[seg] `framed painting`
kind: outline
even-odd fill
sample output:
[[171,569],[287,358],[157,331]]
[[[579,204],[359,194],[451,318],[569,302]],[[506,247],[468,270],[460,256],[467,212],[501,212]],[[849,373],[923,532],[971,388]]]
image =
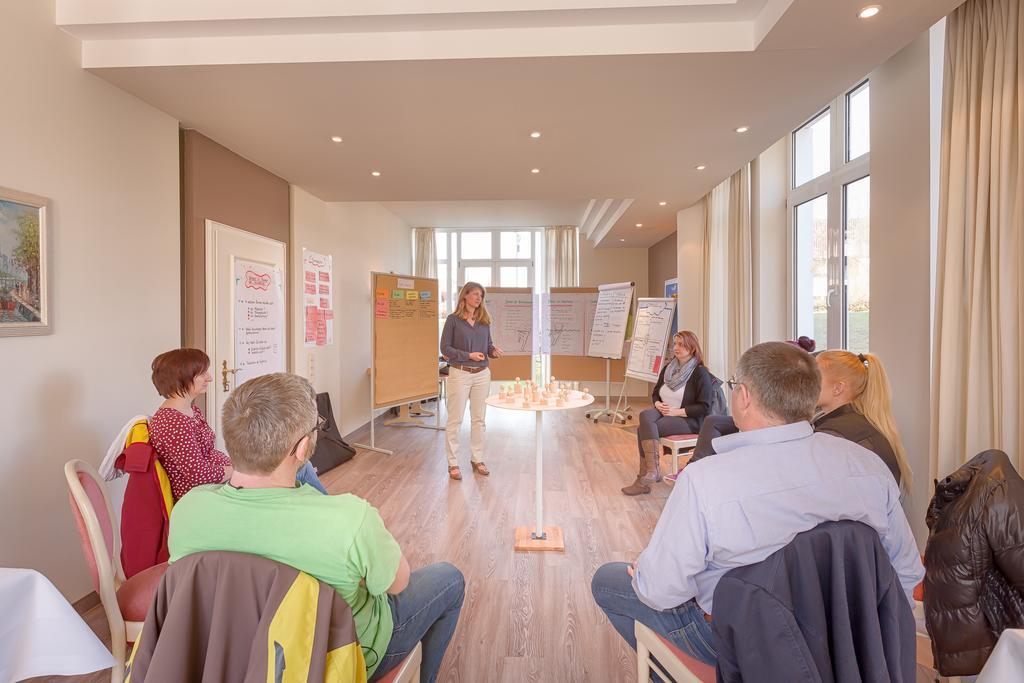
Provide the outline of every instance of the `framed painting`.
[[49,290],[48,253],[48,210],[49,202],[46,198],[0,187],[0,337],[47,334],[52,331]]

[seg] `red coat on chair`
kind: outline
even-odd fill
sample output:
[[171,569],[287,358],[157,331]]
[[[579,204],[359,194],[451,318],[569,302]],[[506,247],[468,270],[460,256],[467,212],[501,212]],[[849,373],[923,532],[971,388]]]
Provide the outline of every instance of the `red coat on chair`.
[[167,476],[157,459],[158,454],[149,442],[147,433],[145,439],[129,443],[116,461],[116,468],[125,472],[129,477],[122,507],[121,522],[121,562],[127,579],[152,566],[168,561],[168,547],[169,517],[173,501]]

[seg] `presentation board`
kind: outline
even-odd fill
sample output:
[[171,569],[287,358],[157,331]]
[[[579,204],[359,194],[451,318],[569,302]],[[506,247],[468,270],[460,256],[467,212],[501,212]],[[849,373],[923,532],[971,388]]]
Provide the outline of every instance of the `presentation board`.
[[626,376],[655,383],[665,362],[669,342],[672,331],[676,301],[672,298],[639,298],[631,346],[626,368]]
[[535,312],[533,291],[528,288],[494,288],[488,289],[485,302],[492,319],[491,329],[492,341],[506,354],[501,358],[490,360],[491,377],[492,381],[514,380],[517,376],[523,379],[532,379],[533,354],[536,346],[535,331]]
[[[543,329],[547,331],[543,338],[543,353],[550,353],[550,373],[557,378],[569,381],[604,381],[606,377],[606,364],[604,358],[590,357],[587,353],[598,303],[599,291],[597,287],[575,287],[571,288],[552,288],[543,307],[544,313]],[[620,359],[611,361],[611,381],[620,382],[624,379],[625,361],[621,356],[620,346]]]
[[599,285],[597,306],[595,311],[586,355],[593,357],[616,359],[622,358],[623,346],[625,340],[634,291],[634,282]]
[[438,315],[438,283],[436,279],[371,272],[372,320],[372,356],[373,408],[381,408],[437,396],[438,389],[439,326]]

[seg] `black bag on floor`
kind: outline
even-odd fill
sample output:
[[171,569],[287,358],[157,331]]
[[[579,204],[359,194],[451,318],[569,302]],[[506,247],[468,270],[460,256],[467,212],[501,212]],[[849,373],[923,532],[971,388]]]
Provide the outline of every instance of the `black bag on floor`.
[[317,409],[319,414],[326,422],[323,430],[318,436],[316,447],[311,461],[318,474],[322,475],[341,464],[349,460],[356,454],[356,450],[346,443],[341,434],[335,420],[329,394],[321,393],[316,396]]

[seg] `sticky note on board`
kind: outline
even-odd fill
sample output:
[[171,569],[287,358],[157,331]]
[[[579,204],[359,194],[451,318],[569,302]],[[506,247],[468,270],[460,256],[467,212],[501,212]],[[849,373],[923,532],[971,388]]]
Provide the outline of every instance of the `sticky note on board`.
[[396,286],[397,288],[406,290],[415,288],[415,282],[413,279],[403,278],[398,278]]
[[319,285],[319,294],[324,295],[329,295],[330,293],[330,286],[328,285],[323,284]]
[[404,299],[404,293],[400,288],[392,290],[391,299]]
[[388,293],[386,289],[377,289],[376,292],[376,298],[379,299],[385,299],[388,297]]
[[409,290],[411,291],[406,291],[406,296],[404,297],[408,300],[410,300],[414,301],[418,299],[418,293],[413,290]]
[[315,295],[317,290],[316,289],[316,285],[313,283],[305,283],[304,291],[306,295],[307,294]]
[[319,280],[322,282],[330,282],[330,273],[325,271],[319,271]]
[[306,282],[311,282],[316,283],[316,271],[304,271],[304,277]]
[[419,293],[420,299],[424,300],[432,298],[431,297],[431,292],[429,291],[422,291]]
[[387,318],[390,313],[390,300],[386,299],[378,299],[375,303],[375,318]]

